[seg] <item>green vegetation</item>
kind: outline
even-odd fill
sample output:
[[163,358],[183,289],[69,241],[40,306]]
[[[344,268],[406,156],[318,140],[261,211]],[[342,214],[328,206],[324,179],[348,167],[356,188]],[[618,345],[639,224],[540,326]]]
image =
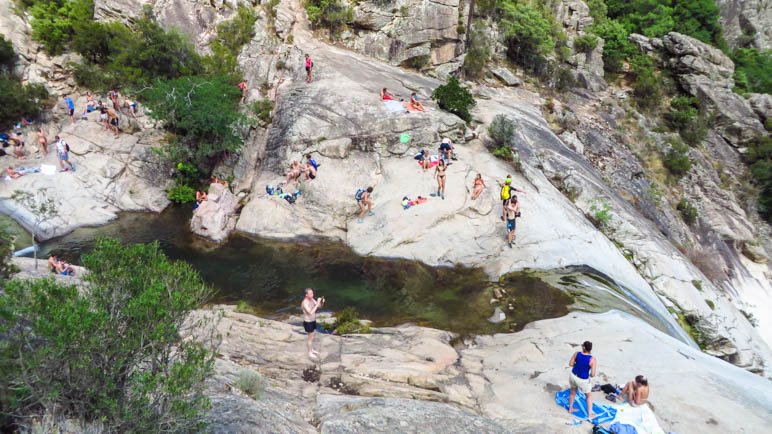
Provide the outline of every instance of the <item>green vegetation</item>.
[[481,76],[486,64],[490,58],[491,53],[485,28],[478,22],[473,23],[473,30],[469,38],[470,43],[464,60],[463,69],[466,76],[472,79],[478,78]]
[[208,173],[214,165],[225,153],[236,152],[240,149],[243,141],[237,130],[237,126],[244,121],[244,117],[238,111],[238,107],[241,91],[225,77],[186,77],[158,82],[153,87],[143,90],[140,95],[151,110],[151,117],[164,122],[166,129],[174,134],[174,138],[162,151],[164,156],[170,161],[184,161],[194,165]]
[[678,203],[676,209],[680,212],[683,219],[685,223],[689,225],[693,225],[696,221],[698,216],[698,212],[696,208],[686,198],[682,198]]
[[577,52],[589,53],[593,51],[597,47],[598,43],[598,37],[593,34],[589,33],[576,37],[574,40],[574,47]]
[[251,8],[240,5],[235,16],[231,19],[220,23],[217,27],[217,37],[210,45],[213,55],[206,58],[204,62],[208,73],[214,75],[233,76],[233,81],[238,81],[241,75],[237,60],[242,47],[250,41],[254,35],[254,25],[258,17]]
[[606,0],[608,18],[620,21],[629,33],[638,33],[651,37],[660,37],[672,31],[676,31],[696,38],[704,42],[722,47],[724,43],[719,22],[719,9],[714,0],[693,0],[689,1],[667,0]]
[[235,385],[236,387],[254,400],[259,400],[265,388],[265,384],[263,378],[255,371],[245,369],[240,372],[236,380]]
[[403,64],[408,67],[419,71],[425,68],[431,64],[431,60],[429,55],[421,55],[413,57],[406,60]]
[[605,232],[607,230],[611,228],[611,224],[613,217],[609,203],[605,199],[595,198],[590,205],[591,220],[595,226]]
[[363,325],[358,318],[358,314],[353,307],[347,307],[340,311],[336,317],[336,321],[333,328],[339,335],[352,334],[366,334],[371,332],[369,325]]
[[666,154],[663,159],[663,164],[674,177],[679,178],[685,175],[691,168],[692,163],[688,155],[689,147],[679,141],[677,141],[671,144],[671,149]]
[[273,103],[268,99],[262,99],[253,102],[250,107],[252,112],[257,118],[258,120],[264,124],[270,123],[272,117],[271,115],[273,108]]
[[53,55],[60,54],[65,50],[76,33],[76,27],[82,23],[92,20],[94,7],[93,0],[19,0],[17,5],[27,9],[31,16],[32,37],[41,44],[48,53]]
[[16,57],[12,44],[0,34],[0,129],[8,128],[23,118],[27,119],[34,118],[40,113],[41,109],[48,97],[46,89],[41,84],[33,84],[23,85],[20,78],[13,73]]
[[661,82],[661,77],[655,70],[652,58],[645,55],[637,55],[630,61],[631,67],[631,74],[634,78],[633,89],[633,93],[637,106],[642,110],[651,111],[658,107],[661,102],[662,97]]
[[[14,250],[15,237],[9,229],[7,225],[4,222],[0,224],[0,288],[2,288],[6,279],[10,277],[11,274],[17,271],[17,269],[11,261],[11,256],[15,249]],[[0,403],[2,403],[2,392],[0,392]],[[2,419],[0,416],[0,428],[2,425]]]
[[746,48],[739,48],[734,50],[731,57],[735,64],[735,91],[742,93],[751,92],[772,94],[772,60],[772,50],[762,50]]
[[749,171],[752,181],[759,190],[759,196],[758,203],[759,213],[768,221],[772,221],[772,139],[768,136],[764,136],[749,144],[748,149],[745,155],[745,161],[749,166]]
[[177,183],[171,188],[167,192],[167,197],[170,201],[181,204],[194,202],[196,199],[196,190],[188,185]]
[[214,354],[197,341],[181,338],[183,322],[191,311],[207,301],[211,292],[190,265],[180,262],[170,262],[156,244],[126,246],[115,240],[99,239],[92,252],[82,257],[82,263],[90,272],[80,277],[85,283],[80,286],[66,285],[53,279],[13,280],[7,283],[0,301],[0,333],[4,338],[0,347],[0,408],[5,426],[48,412],[59,416],[104,424],[104,432],[199,432],[209,402],[203,393],[205,378],[212,369]]
[[746,318],[753,327],[758,327],[758,321],[753,314],[746,311],[742,309],[740,309],[740,311]]
[[706,299],[705,300],[706,304],[708,305],[711,310],[715,310],[715,304],[712,300]]
[[697,280],[692,280],[692,283],[695,288],[699,291],[703,291],[702,282],[703,281]]
[[432,100],[436,100],[440,108],[458,116],[467,122],[471,121],[471,115],[468,110],[476,104],[476,103],[471,93],[460,85],[459,80],[452,76],[447,83],[436,88],[431,95]]
[[622,72],[624,61],[636,53],[635,47],[628,39],[629,33],[622,23],[614,20],[602,20],[597,22],[591,27],[590,31],[604,40],[603,54],[604,70],[610,73],[617,73]]
[[348,25],[353,19],[353,9],[348,6],[340,0],[305,0],[305,7],[308,18],[314,27],[322,27],[328,29],[332,35],[336,35]]
[[507,160],[512,160],[513,156],[512,150],[515,146],[515,139],[516,127],[515,122],[503,115],[498,113],[494,118],[488,128],[488,133],[492,142],[492,152],[494,156]]
[[670,103],[670,110],[665,114],[665,118],[670,126],[677,131],[685,142],[691,145],[699,144],[705,137],[707,133],[706,120],[700,116],[699,103],[697,98],[685,96],[679,96],[672,99]]

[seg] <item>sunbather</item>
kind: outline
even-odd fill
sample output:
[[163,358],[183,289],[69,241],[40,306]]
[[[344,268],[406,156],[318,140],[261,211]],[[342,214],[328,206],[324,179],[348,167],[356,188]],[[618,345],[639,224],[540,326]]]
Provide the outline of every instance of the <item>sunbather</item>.
[[6,175],[12,179],[17,179],[22,176],[25,175],[14,170],[13,166],[11,166],[6,169]]
[[632,405],[637,406],[642,405],[647,402],[647,399],[649,395],[649,389],[648,382],[645,376],[641,375],[637,375],[634,380],[627,383],[620,394],[623,400],[625,399]]
[[411,93],[411,104],[414,109],[423,112],[426,110],[420,101],[418,96],[417,96],[416,92],[412,92],[414,93]]
[[293,160],[290,165],[290,169],[287,175],[285,183],[289,184],[291,180],[297,184],[299,182],[301,174],[304,172],[299,161]]
[[386,90],[388,89],[384,87],[381,91],[381,96],[382,100],[386,101],[389,100],[394,100],[396,99],[394,95],[393,95]]
[[472,200],[476,200],[480,195],[482,192],[486,187],[486,186],[482,178],[482,175],[478,173],[474,181],[473,187],[473,191],[471,197]]

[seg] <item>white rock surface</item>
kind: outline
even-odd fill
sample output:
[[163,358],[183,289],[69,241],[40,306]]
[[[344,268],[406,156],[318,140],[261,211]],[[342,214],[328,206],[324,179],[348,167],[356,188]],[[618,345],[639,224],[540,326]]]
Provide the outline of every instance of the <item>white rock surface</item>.
[[223,241],[235,226],[236,222],[235,215],[239,205],[238,200],[228,188],[219,183],[212,183],[209,187],[207,195],[207,200],[202,202],[194,212],[190,223],[192,231],[197,234],[208,238],[216,242]]

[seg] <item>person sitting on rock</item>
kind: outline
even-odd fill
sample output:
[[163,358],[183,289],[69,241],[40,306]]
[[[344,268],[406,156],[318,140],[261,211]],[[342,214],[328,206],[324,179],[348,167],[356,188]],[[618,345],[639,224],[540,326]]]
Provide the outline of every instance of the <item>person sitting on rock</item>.
[[60,274],[64,276],[74,276],[75,274],[74,267],[73,269],[72,265],[63,260],[59,260],[56,265],[56,270],[57,274]]
[[229,187],[229,182],[225,180],[221,179],[217,178],[219,177],[213,175],[210,179],[210,183],[213,183],[220,184],[226,187]]
[[383,87],[381,91],[381,97],[383,101],[396,100],[396,97],[390,93],[388,92],[387,88]]
[[306,177],[306,180],[311,180],[315,179],[317,174],[317,170],[315,166],[309,162],[307,161],[305,166],[304,166],[302,170]]
[[415,158],[419,161],[419,163],[424,170],[424,171],[428,170],[431,166],[430,157],[427,150],[423,149],[417,154]]
[[202,202],[206,200],[207,200],[207,195],[206,191],[197,191],[196,194],[196,202],[200,204]]
[[442,158],[446,164],[450,164],[449,161],[450,159],[457,160],[457,159],[454,153],[454,147],[452,141],[448,138],[444,138],[439,148],[440,153]]
[[424,107],[420,101],[418,96],[417,96],[416,92],[412,92],[411,95],[411,100],[410,102],[414,110],[419,110],[417,111],[425,112],[425,108]]
[[22,160],[26,159],[24,151],[25,144],[22,134],[18,133],[12,135],[8,140],[13,144],[14,148],[14,154],[18,159]]
[[6,169],[6,175],[12,179],[17,179],[25,174],[15,171],[13,166],[11,166]]
[[634,380],[627,383],[620,394],[623,400],[627,400],[630,405],[639,406],[647,402],[649,394],[649,389],[648,382],[645,376],[641,375],[637,375]]
[[81,116],[81,119],[87,119],[87,114],[92,112],[96,110],[97,108],[95,100],[93,96],[90,92],[86,93],[87,104]]
[[482,192],[486,187],[486,186],[482,178],[482,175],[478,173],[475,178],[473,186],[473,191],[471,197],[472,200],[476,200],[480,195]]
[[51,255],[48,260],[48,267],[50,271],[50,272],[55,273],[57,272],[58,264],[59,260],[56,254],[51,254]]
[[292,181],[296,184],[299,183],[301,174],[304,172],[299,161],[293,160],[290,165],[290,169],[286,177],[285,183],[288,184]]

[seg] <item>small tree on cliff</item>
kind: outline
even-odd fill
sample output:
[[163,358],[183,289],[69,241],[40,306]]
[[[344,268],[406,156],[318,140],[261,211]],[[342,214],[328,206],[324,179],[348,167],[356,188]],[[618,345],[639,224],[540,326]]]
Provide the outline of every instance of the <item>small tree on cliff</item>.
[[447,83],[436,88],[432,94],[431,98],[437,101],[440,108],[458,116],[467,122],[471,122],[471,115],[468,110],[476,104],[476,103],[471,93],[466,89],[460,85],[459,80],[452,76]]
[[25,207],[33,216],[34,220],[32,228],[30,232],[33,245],[33,255],[35,262],[35,270],[37,271],[38,267],[37,248],[37,244],[36,237],[40,229],[41,224],[54,218],[60,216],[55,201],[46,195],[44,189],[41,199],[29,192],[16,190],[10,198]]

